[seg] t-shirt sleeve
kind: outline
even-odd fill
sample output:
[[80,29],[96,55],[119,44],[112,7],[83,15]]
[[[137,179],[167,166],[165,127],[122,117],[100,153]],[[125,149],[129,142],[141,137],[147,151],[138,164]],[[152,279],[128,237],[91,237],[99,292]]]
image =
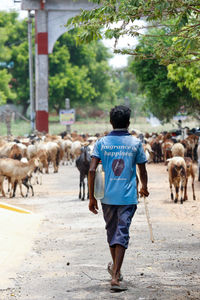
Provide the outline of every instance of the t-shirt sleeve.
[[148,162],[147,161],[146,154],[145,156],[144,150],[142,146],[142,144],[140,141],[139,143],[136,156],[136,164],[140,164]]
[[101,159],[100,154],[100,150],[99,152],[100,146],[100,140],[99,140],[95,143],[92,155],[92,157],[96,157],[100,159]]

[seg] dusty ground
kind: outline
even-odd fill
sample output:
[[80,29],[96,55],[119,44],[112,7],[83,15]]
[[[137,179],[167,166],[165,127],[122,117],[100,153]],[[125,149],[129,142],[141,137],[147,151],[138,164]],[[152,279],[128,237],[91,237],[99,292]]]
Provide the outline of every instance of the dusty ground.
[[131,227],[131,236],[129,248],[126,255],[123,267],[124,282],[128,287],[127,291],[120,293],[111,293],[109,289],[109,282],[110,278],[106,270],[107,264],[110,260],[110,254],[107,248],[102,211],[96,216],[88,212],[88,201],[77,200],[79,177],[78,171],[72,166],[62,166],[57,174],[43,175],[43,186],[35,186],[36,196],[27,198],[3,199],[1,200],[33,211],[32,215],[24,215],[0,209],[0,224],[1,228],[0,241],[0,300],[18,299],[23,300],[43,300],[54,299],[58,300],[87,299],[129,299],[133,300],[160,299],[172,300],[177,299],[200,299],[200,258],[199,254],[200,244],[200,183],[195,181],[197,200],[193,201],[191,195],[191,187],[189,182],[189,199],[184,205],[171,203],[166,168],[163,164],[155,165],[148,165],[150,197],[148,201],[154,235],[155,243],[151,243],[145,214],[143,200],[139,205]]

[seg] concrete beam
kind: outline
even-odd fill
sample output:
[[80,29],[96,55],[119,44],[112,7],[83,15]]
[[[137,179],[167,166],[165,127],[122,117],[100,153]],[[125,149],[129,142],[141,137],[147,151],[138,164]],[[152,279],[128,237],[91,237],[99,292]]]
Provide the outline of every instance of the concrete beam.
[[[71,0],[45,0],[44,3],[44,9],[49,11],[51,10],[56,11],[54,10],[61,11],[65,10],[68,11],[72,11],[76,10],[77,12],[77,14],[80,10],[81,9],[86,9],[90,10],[98,6],[97,4],[91,3],[86,0],[73,1]],[[22,10],[40,10],[41,8],[41,4],[42,0],[22,0],[22,4],[21,6]]]
[[70,18],[77,15],[77,12],[69,11],[49,11],[48,16],[48,34],[49,32],[48,39],[48,53],[52,53],[53,52],[53,48],[55,43],[61,35],[65,33],[67,30],[66,26],[65,26],[69,18]]

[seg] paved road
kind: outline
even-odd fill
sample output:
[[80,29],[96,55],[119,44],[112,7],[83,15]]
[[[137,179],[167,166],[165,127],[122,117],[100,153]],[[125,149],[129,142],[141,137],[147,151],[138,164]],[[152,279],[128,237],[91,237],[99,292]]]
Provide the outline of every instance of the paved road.
[[148,165],[150,194],[149,201],[149,206],[155,239],[155,243],[150,242],[143,201],[138,205],[138,209],[131,227],[131,234],[130,245],[126,255],[123,267],[124,281],[128,288],[126,292],[112,294],[109,289],[110,278],[106,270],[110,257],[107,247],[104,226],[101,209],[97,216],[91,214],[88,210],[88,201],[81,201],[77,199],[78,191],[79,175],[74,166],[61,166],[58,174],[43,175],[43,186],[35,186],[36,196],[28,198],[4,199],[1,200],[31,210],[33,214],[25,216],[21,214],[0,210],[1,241],[0,253],[4,255],[0,261],[0,300],[9,300],[13,299],[26,300],[46,300],[51,299],[62,300],[85,299],[89,300],[104,299],[129,299],[133,300],[160,299],[173,300],[200,299],[200,259],[199,254],[200,242],[199,223],[200,201],[200,184],[196,182],[198,197],[197,201],[192,201],[190,192],[188,201],[183,205],[171,203],[169,199],[169,190],[166,169],[163,165]]

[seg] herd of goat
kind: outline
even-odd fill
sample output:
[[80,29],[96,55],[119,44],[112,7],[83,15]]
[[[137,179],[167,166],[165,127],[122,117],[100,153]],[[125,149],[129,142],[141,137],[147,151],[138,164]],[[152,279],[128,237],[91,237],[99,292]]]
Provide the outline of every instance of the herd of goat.
[[[198,181],[200,181],[200,144],[199,131],[195,132],[189,132],[183,137],[180,131],[179,134],[167,133],[150,136],[147,133],[144,145],[145,152],[148,158],[148,162],[154,161],[154,163],[163,162],[167,167],[169,178],[169,183],[171,194],[171,198],[176,204],[179,200],[179,190],[181,191],[180,202],[181,204],[188,199],[187,190],[188,180],[191,176],[192,186],[193,200],[196,200],[194,185],[195,178],[196,172],[196,162],[198,166]],[[175,196],[174,198],[172,187],[174,186],[175,192]]]
[[[35,182],[42,184],[41,173],[49,173],[49,166],[52,165],[55,173],[57,173],[60,165],[72,164],[74,162],[80,173],[79,198],[85,200],[86,187],[85,180],[88,176],[89,166],[94,145],[96,141],[102,135],[89,136],[88,134],[80,135],[75,132],[68,134],[64,132],[59,135],[40,134],[36,135],[32,135],[28,138],[18,137],[7,142],[6,138],[0,138],[0,187],[3,197],[6,197],[5,188],[5,182],[7,179],[8,191],[10,197],[15,197],[17,185],[19,186],[22,197],[23,197],[22,184],[27,188],[26,196],[28,197],[29,189],[34,193],[32,184],[33,176]],[[181,191],[180,200],[180,204],[187,199],[187,184],[190,176],[192,179],[192,184],[193,200],[196,200],[194,185],[196,170],[196,164],[198,164],[198,179],[200,182],[200,143],[198,135],[193,133],[188,133],[183,139],[182,135],[176,135],[167,132],[159,134],[154,133],[150,134],[143,134],[132,131],[131,134],[141,139],[145,153],[149,163],[158,163],[163,162],[167,167],[169,178],[169,182],[171,194],[171,199],[175,202],[179,202],[179,190]],[[172,185],[175,189],[175,199],[173,195]]]

